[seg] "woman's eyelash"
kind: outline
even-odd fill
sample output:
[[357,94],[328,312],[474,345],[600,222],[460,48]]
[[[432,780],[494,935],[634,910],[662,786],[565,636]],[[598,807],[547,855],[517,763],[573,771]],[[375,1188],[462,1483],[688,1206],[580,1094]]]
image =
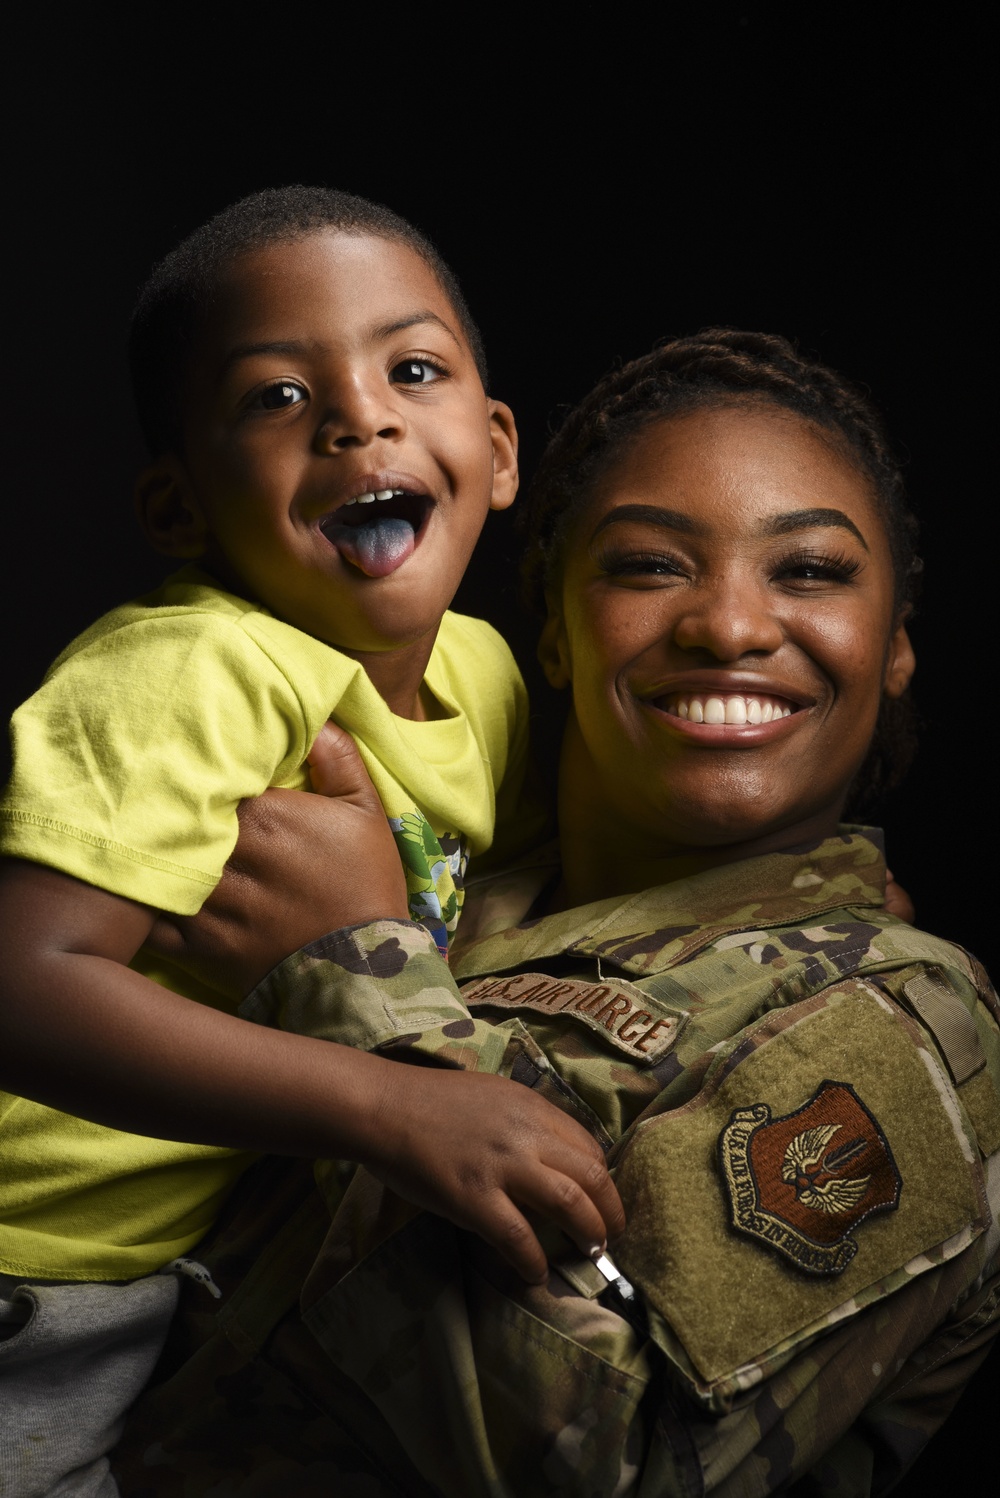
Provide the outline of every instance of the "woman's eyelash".
[[[848,583],[859,572],[863,564],[860,560],[846,553],[817,553],[804,551],[783,557],[774,567],[773,574],[778,579]],[[599,564],[607,575],[617,577],[660,575],[665,576],[678,576],[686,571],[684,562],[679,558],[662,553],[630,551],[604,553],[598,558]]]
[[782,558],[775,570],[778,577],[789,577],[811,573],[814,578],[825,581],[847,582],[857,575],[862,565],[861,560],[846,553],[824,554],[801,552]]
[[611,553],[600,557],[600,565],[607,575],[624,576],[656,573],[676,575],[683,571],[683,566],[678,559],[659,553],[644,553],[630,551],[626,553]]

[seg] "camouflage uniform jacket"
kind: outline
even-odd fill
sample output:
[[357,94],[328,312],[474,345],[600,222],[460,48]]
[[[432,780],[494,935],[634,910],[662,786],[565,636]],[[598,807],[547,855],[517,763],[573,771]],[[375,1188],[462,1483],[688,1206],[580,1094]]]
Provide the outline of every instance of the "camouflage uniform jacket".
[[389,1054],[506,1074],[538,1090],[586,1124],[605,1147],[628,1213],[628,1230],[613,1252],[638,1295],[630,1305],[566,1242],[551,1241],[548,1286],[524,1287],[481,1242],[403,1204],[360,1170],[346,1191],[332,1170],[325,1183],[334,1222],[304,1284],[300,1313],[334,1372],[342,1411],[357,1402],[356,1430],[400,1446],[414,1469],[401,1491],[513,1498],[555,1493],[608,1498],[796,1491],[854,1495],[888,1488],[935,1430],[1000,1326],[1000,1257],[995,1219],[1000,1171],[1000,1033],[996,998],[979,966],[956,947],[898,922],[883,911],[884,865],[872,834],[848,829],[815,848],[744,861],[659,888],[533,920],[528,913],[556,870],[543,854],[471,891],[451,972],[421,927],[391,920],[336,933],[284,962],[247,1001],[252,1018]]

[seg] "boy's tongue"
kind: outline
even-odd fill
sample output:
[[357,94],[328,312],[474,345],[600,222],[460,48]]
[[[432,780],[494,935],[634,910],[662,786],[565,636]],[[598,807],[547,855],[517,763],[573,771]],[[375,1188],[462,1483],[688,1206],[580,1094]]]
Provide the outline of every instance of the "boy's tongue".
[[406,519],[397,517],[373,518],[371,522],[350,526],[344,524],[324,526],[324,531],[346,560],[370,577],[383,577],[397,570],[414,552],[416,538],[414,526]]

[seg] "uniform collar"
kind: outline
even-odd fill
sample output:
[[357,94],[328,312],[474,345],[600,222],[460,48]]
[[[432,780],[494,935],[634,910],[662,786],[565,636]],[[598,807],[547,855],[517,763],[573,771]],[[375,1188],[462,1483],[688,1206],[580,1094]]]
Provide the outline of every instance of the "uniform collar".
[[460,941],[452,962],[455,976],[462,980],[569,955],[596,957],[629,974],[650,975],[678,965],[728,932],[817,923],[828,912],[845,907],[880,908],[884,903],[885,867],[880,829],[843,826],[837,835],[813,846],[744,860],[624,897],[614,897],[534,920],[527,919],[529,909],[559,865],[546,850],[513,870],[470,888],[459,932],[473,938]]

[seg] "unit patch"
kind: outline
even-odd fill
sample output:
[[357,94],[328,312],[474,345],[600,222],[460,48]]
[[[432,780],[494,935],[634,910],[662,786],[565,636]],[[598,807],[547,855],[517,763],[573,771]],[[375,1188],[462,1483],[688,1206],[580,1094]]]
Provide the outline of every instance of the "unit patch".
[[889,1146],[878,1123],[849,1084],[825,1080],[802,1109],[772,1121],[767,1103],[735,1110],[719,1138],[719,1152],[733,1226],[783,1255],[807,1273],[829,1275],[842,1273],[857,1252],[857,1244],[848,1236],[867,1216],[898,1208],[902,1182]]
[[473,1008],[478,1005],[508,1009],[530,1009],[546,1015],[558,1014],[582,1023],[638,1064],[653,1065],[674,1045],[688,1016],[681,1011],[669,1009],[625,980],[612,980],[596,983],[580,980],[559,980],[539,973],[523,973],[510,977],[490,978],[462,990],[463,1001]]

